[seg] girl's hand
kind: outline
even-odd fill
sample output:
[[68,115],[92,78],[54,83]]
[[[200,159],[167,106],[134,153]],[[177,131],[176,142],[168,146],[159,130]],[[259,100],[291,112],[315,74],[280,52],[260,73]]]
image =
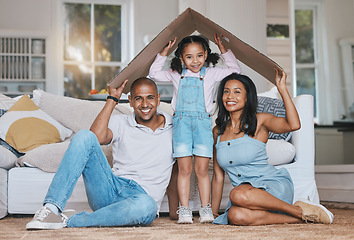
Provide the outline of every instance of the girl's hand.
[[223,54],[227,52],[227,51],[225,47],[222,43],[220,37],[219,38],[215,32],[214,37],[215,43],[216,43],[222,55]]
[[280,77],[279,70],[276,68],[274,68],[276,72],[275,81],[277,88],[280,94],[281,91],[285,91],[287,90],[286,81],[287,75],[283,69],[282,70],[281,75]]
[[110,86],[108,86],[109,94],[109,95],[118,98],[116,99],[120,99],[120,98],[123,92],[123,90],[125,86],[128,81],[128,79],[126,79],[121,85],[120,87],[116,88],[114,88]]
[[175,37],[174,40],[170,40],[168,43],[160,53],[161,56],[167,56],[169,50],[173,47],[176,42],[177,37]]

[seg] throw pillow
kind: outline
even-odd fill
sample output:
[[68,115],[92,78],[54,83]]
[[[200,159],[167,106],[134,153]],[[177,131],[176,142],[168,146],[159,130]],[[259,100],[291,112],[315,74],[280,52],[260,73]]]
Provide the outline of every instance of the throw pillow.
[[12,98],[0,93],[0,109],[8,110],[9,109],[15,104],[16,100]]
[[269,164],[274,165],[272,166],[278,165],[287,164],[293,161],[293,160],[295,156],[295,148],[291,143],[284,140],[279,140],[269,139],[266,145],[266,148],[268,159]]
[[10,151],[2,146],[0,146],[0,168],[9,169],[15,166],[15,163],[17,159],[16,155],[14,154]]
[[43,111],[31,101],[28,95],[23,95],[0,119],[0,137],[20,152],[26,152],[44,144],[60,142],[64,140],[72,134],[71,130],[63,126]]
[[258,97],[263,96],[261,97],[266,97],[278,99],[282,99],[281,98],[280,94],[279,94],[276,86],[273,87],[268,91],[260,93],[257,94]]
[[[69,97],[65,97],[51,94],[43,91],[44,90],[33,90],[33,102],[48,114],[66,127],[70,129],[75,133],[82,129],[89,129],[95,119],[105,104],[105,101],[96,101],[82,100]],[[123,105],[118,103],[112,114],[130,114],[131,110],[128,108],[121,106]]]
[[[268,113],[278,117],[286,117],[286,113],[284,103],[282,100],[273,98],[258,96],[258,103],[257,112]],[[279,134],[271,132],[269,132],[269,139],[282,139],[288,142],[291,138],[292,134],[291,132]]]

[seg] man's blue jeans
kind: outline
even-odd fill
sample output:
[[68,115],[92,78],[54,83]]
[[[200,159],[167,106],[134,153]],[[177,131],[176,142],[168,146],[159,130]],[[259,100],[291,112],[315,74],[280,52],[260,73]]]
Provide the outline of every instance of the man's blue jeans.
[[67,150],[53,179],[43,203],[50,203],[56,205],[62,212],[67,201],[70,197],[79,177],[83,175],[88,202],[94,212],[81,212],[70,217],[67,222],[67,227],[112,226],[127,226],[148,225],[156,218],[157,208],[156,202],[135,181],[115,176],[112,171],[94,133],[87,130],[80,130],[73,138]]

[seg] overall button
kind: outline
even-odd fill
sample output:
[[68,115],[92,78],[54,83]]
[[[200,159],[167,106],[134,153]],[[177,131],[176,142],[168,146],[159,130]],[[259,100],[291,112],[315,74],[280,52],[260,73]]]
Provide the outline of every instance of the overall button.
[[230,146],[230,142],[228,142],[227,145]]
[[234,163],[232,162],[234,161],[229,161],[230,164]]
[[241,174],[236,175],[239,177],[241,177]]

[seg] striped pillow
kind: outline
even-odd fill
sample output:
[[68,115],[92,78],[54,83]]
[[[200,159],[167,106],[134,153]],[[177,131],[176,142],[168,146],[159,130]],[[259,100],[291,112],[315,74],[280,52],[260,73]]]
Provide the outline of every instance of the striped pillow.
[[[275,116],[284,118],[286,117],[286,113],[284,103],[282,100],[273,98],[258,96],[258,102],[257,113],[260,112],[265,113],[269,113]],[[278,134],[271,132],[269,132],[269,139],[275,139],[279,140],[282,139],[286,141],[290,140],[292,136],[292,132]]]

